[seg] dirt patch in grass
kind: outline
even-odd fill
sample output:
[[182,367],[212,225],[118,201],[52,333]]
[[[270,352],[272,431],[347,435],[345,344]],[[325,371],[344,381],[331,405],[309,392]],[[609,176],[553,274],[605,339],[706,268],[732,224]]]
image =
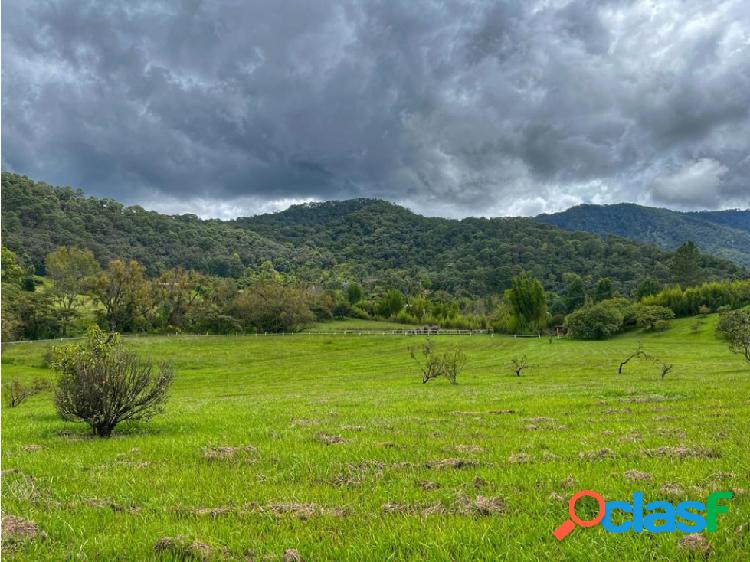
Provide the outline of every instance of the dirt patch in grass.
[[97,509],[111,509],[112,511],[121,512],[136,513],[140,510],[137,506],[131,505],[123,505],[118,503],[113,500],[106,498],[86,498],[81,501],[82,504]]
[[582,452],[578,454],[579,459],[587,461],[595,461],[613,459],[617,458],[617,454],[611,449],[607,448],[604,448],[596,450]]
[[460,514],[474,516],[484,516],[504,514],[508,512],[508,508],[504,501],[498,497],[486,497],[478,494],[475,499],[463,498],[459,498],[456,503],[455,510]]
[[418,485],[422,490],[427,491],[433,491],[438,489],[441,487],[440,483],[432,481],[421,481],[423,482],[418,482]]
[[247,461],[249,457],[256,453],[256,449],[251,445],[246,445],[242,446],[216,446],[204,447],[202,450],[202,455],[204,459],[211,461],[234,460],[243,459]]
[[657,448],[645,449],[642,454],[647,457],[663,457],[679,459],[696,458],[706,459],[715,458],[720,458],[720,452],[700,447],[672,446],[666,446]]
[[326,445],[342,444],[347,441],[340,435],[322,433],[318,435],[316,439],[320,442]]
[[664,483],[660,488],[661,493],[671,497],[685,497],[685,490],[679,484],[673,483]]
[[342,517],[348,514],[348,509],[344,507],[327,507],[309,503],[302,503],[288,502],[286,503],[275,503],[259,508],[258,511],[262,513],[268,513],[275,516],[291,516],[300,519],[308,519],[321,516],[338,517]]
[[44,449],[45,448],[40,445],[36,444],[27,444],[22,446],[22,449],[26,452],[27,452],[31,453],[40,451]]
[[11,515],[2,515],[2,551],[7,552],[12,551],[22,544],[30,541],[46,539],[46,534],[41,530],[35,522],[19,517]]
[[480,464],[477,461],[457,458],[449,458],[447,459],[428,461],[425,465],[426,467],[432,469],[443,469],[447,468],[454,469],[460,469],[476,467]]
[[685,536],[679,540],[679,547],[692,553],[700,555],[707,558],[710,553],[711,549],[707,539],[704,535],[696,533]]
[[454,448],[459,452],[464,454],[479,453],[483,453],[484,451],[483,447],[476,445],[458,445]]
[[628,481],[633,482],[648,481],[652,479],[652,475],[647,472],[641,471],[637,469],[631,469],[626,471],[625,471],[624,475]]
[[508,463],[513,464],[525,464],[534,462],[534,458],[530,455],[526,453],[517,453],[509,456],[508,459]]
[[610,408],[604,411],[604,414],[608,415],[623,414],[628,414],[633,413],[631,409],[627,407],[623,408]]
[[320,425],[320,421],[315,419],[295,419],[290,422],[293,427],[312,427]]
[[283,557],[283,562],[303,562],[302,556],[297,549],[290,548],[285,550]]
[[347,464],[342,472],[336,476],[331,480],[331,484],[335,486],[355,487],[360,485],[369,477],[373,477],[380,478],[384,473],[385,466],[381,461],[366,460],[355,464]]
[[218,549],[200,541],[192,539],[184,535],[179,535],[175,537],[170,537],[166,536],[158,539],[154,545],[154,552],[168,554],[176,560],[185,561],[208,561],[214,559],[219,556],[225,554],[225,550],[220,548]]

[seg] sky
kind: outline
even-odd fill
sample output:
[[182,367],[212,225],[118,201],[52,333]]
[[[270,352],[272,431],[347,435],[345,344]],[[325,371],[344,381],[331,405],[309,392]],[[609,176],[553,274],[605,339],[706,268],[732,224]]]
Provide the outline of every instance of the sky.
[[399,202],[420,213],[452,217],[537,215],[584,203],[632,202],[683,210],[750,207],[750,3],[745,0],[627,1],[623,0],[403,1],[215,0],[155,1],[5,0],[2,15],[2,169],[163,212],[227,218],[277,210],[304,201],[374,197]]

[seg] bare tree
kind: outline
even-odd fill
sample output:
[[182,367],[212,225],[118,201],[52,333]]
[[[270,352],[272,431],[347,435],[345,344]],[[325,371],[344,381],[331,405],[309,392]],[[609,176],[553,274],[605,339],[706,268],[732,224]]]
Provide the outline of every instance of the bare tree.
[[623,367],[632,360],[636,358],[650,359],[650,356],[644,351],[642,343],[639,342],[638,347],[621,362],[618,370],[618,374],[622,374]]
[[665,378],[667,374],[671,373],[673,369],[673,364],[663,363],[662,362],[659,366],[661,377],[663,379]]
[[5,385],[5,389],[4,393],[7,405],[11,408],[15,408],[31,396],[38,394],[50,387],[49,383],[44,379],[38,378],[31,384],[25,384],[17,380],[13,380],[9,383]]
[[520,377],[523,371],[524,370],[530,367],[526,355],[523,355],[521,358],[515,357],[511,359],[511,368],[517,377]]

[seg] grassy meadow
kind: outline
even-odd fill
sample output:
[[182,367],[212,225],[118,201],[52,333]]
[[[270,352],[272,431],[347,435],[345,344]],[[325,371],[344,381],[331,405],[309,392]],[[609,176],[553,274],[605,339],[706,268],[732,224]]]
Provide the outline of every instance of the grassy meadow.
[[[750,367],[714,336],[715,316],[697,325],[695,319],[676,321],[665,334],[630,334],[602,342],[479,336],[435,337],[436,346],[462,345],[469,360],[455,387],[442,378],[423,385],[407,349],[423,337],[327,335],[127,338],[128,345],[148,358],[172,362],[177,374],[165,413],[146,423],[121,424],[109,440],[90,439],[87,427],[58,420],[49,391],[2,413],[2,512],[35,521],[47,536],[5,549],[4,556],[19,560],[171,560],[192,555],[231,560],[283,560],[286,549],[296,549],[303,560],[458,560],[697,560],[704,556],[679,544],[682,534],[606,534],[601,528],[577,529],[559,544],[551,532],[567,518],[567,498],[584,487],[598,491],[607,499],[629,500],[634,491],[644,491],[647,500],[705,500],[711,490],[735,490],[728,514],[720,516],[718,532],[707,534],[710,560],[749,560],[750,552]],[[48,342],[7,345],[2,356],[4,380],[54,376],[41,365]],[[675,366],[663,381],[655,364],[634,359],[618,376],[617,365],[640,341],[647,352]],[[181,535],[206,545],[154,552],[160,537]],[[519,378],[510,373],[509,359],[525,354],[533,366]]]

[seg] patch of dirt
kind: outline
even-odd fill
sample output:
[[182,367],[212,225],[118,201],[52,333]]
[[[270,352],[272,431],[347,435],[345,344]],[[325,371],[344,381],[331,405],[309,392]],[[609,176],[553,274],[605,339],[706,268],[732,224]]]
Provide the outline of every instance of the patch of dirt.
[[25,452],[29,452],[31,453],[40,451],[44,449],[45,448],[40,445],[34,444],[27,444],[22,446],[22,448]]
[[427,491],[433,491],[438,489],[442,486],[439,483],[431,481],[423,481],[418,483],[422,490]]
[[487,413],[495,415],[516,414],[516,411],[512,409],[503,409],[501,410],[492,410]]
[[532,463],[534,460],[532,456],[528,454],[524,453],[517,453],[509,456],[507,461],[511,464],[521,464]]
[[652,449],[645,449],[642,455],[649,457],[663,457],[680,459],[693,458],[701,458],[705,459],[714,458],[719,458],[721,453],[700,447],[693,448],[682,446],[666,446]]
[[553,491],[554,492],[551,492],[548,498],[553,501],[558,502],[563,502],[568,501],[562,495],[557,492]]
[[290,503],[280,503],[270,504],[259,509],[260,513],[269,513],[276,516],[281,516],[290,515],[299,519],[309,519],[313,517],[320,516],[343,517],[348,513],[347,508],[341,507],[323,507],[315,504],[311,504],[288,502]]
[[203,458],[207,460],[230,460],[244,457],[244,458],[255,453],[256,449],[252,445],[236,446],[219,446],[203,447]]
[[466,454],[477,453],[483,453],[484,449],[480,446],[476,445],[457,445],[455,448],[458,452]]
[[664,494],[671,497],[684,497],[685,491],[681,486],[675,483],[666,483],[661,486],[660,491]]
[[563,488],[569,489],[575,487],[576,483],[575,478],[571,475],[570,474],[567,478],[562,481],[561,480],[560,486]]
[[671,428],[660,428],[656,430],[657,434],[663,437],[682,439],[685,439],[687,436],[685,431],[679,429]]
[[472,485],[477,489],[481,489],[487,485],[487,481],[482,478],[478,476],[474,476],[476,477],[472,480]]
[[469,503],[468,507],[470,513],[482,516],[495,515],[507,513],[508,509],[504,501],[498,497],[486,497],[479,494],[474,501]]
[[707,558],[711,550],[708,540],[704,535],[697,533],[693,534],[689,534],[683,537],[678,543],[680,547],[693,553],[699,554]]
[[647,472],[641,471],[637,469],[631,469],[624,473],[625,477],[631,482],[648,481],[652,479],[652,475]]
[[636,431],[625,434],[619,438],[621,442],[635,442],[642,441],[643,438],[641,433]]
[[338,435],[322,433],[317,436],[317,440],[322,443],[326,445],[341,444],[346,442],[342,435]]
[[295,419],[290,422],[293,427],[312,427],[320,425],[320,421],[315,419]]
[[196,540],[192,540],[188,537],[184,535],[179,535],[175,537],[166,536],[157,540],[154,546],[155,553],[167,553],[177,560],[184,561],[208,561],[224,551],[221,549],[217,549],[205,543]]
[[544,451],[542,454],[542,462],[555,462],[559,460],[560,458],[559,456],[549,451]]
[[30,541],[46,538],[46,534],[40,530],[38,526],[35,522],[19,517],[11,515],[2,515],[2,551],[11,551],[21,544]]
[[522,421],[534,424],[552,423],[558,421],[554,418],[548,417],[534,417],[530,418],[524,418]]
[[610,415],[617,414],[628,414],[633,413],[631,409],[627,407],[619,409],[615,408],[610,408],[604,411],[604,414]]
[[432,461],[428,461],[425,466],[432,469],[434,468],[441,469],[443,468],[460,469],[475,467],[479,465],[477,461],[455,458],[445,459]]
[[581,460],[592,461],[604,460],[609,459],[613,459],[618,458],[616,454],[612,449],[606,448],[601,448],[603,449],[582,452],[578,455]]
[[104,498],[85,498],[81,503],[89,507],[100,509],[110,509],[117,512],[122,512],[137,513],[140,509],[136,506],[130,505],[128,506],[119,504],[113,500]]
[[301,555],[297,549],[290,548],[285,550],[283,557],[283,562],[303,562]]
[[341,430],[348,431],[362,431],[366,429],[366,426],[360,425],[343,425],[345,426],[341,426]]

